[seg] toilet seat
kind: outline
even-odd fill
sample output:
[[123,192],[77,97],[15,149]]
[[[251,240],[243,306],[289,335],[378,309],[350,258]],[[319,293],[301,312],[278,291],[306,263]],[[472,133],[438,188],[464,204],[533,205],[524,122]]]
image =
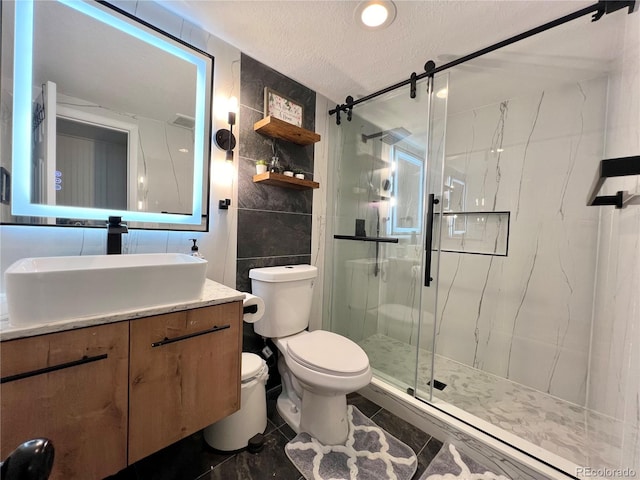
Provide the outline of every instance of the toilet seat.
[[311,370],[329,375],[348,377],[361,375],[369,370],[369,359],[363,349],[351,340],[335,333],[321,330],[317,330],[290,339],[287,343],[287,352],[290,358],[301,365]]

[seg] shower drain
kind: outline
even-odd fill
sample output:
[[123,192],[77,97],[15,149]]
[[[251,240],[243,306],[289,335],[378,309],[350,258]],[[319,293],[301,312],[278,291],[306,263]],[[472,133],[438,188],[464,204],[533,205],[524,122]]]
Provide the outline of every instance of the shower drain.
[[[434,385],[433,385],[435,389],[442,391],[447,385],[444,383],[434,379]],[[430,380],[428,383],[427,381],[427,385],[429,385],[431,384]]]
[[[437,380],[434,380],[434,388],[441,391],[448,385],[444,383]],[[410,395],[414,395],[414,389],[410,387],[408,388],[407,389],[407,393]],[[431,381],[429,381],[428,383],[427,381],[427,386],[431,386]]]

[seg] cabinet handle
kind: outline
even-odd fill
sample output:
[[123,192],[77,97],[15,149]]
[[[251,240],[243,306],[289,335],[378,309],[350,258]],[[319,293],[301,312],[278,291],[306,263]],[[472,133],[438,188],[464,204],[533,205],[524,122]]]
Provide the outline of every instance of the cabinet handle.
[[162,340],[158,342],[154,342],[150,345],[153,347],[159,347],[164,345],[191,338],[211,333],[230,328],[229,324],[221,326],[215,326],[210,329],[181,336],[175,337],[170,339],[166,337]]
[[84,355],[81,359],[57,365],[47,367],[31,371],[3,377],[0,380],[0,384],[2,384],[51,372],[68,368],[101,360],[108,358],[108,354],[102,354],[90,357]]

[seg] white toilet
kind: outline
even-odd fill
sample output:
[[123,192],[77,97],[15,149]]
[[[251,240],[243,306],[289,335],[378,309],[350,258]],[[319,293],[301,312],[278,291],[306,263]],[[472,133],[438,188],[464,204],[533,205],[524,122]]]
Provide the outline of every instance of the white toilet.
[[320,330],[307,332],[309,320],[314,282],[317,275],[317,268],[310,265],[286,266],[251,269],[248,274],[252,281],[252,293],[262,298],[265,304],[264,316],[254,324],[254,332],[273,340],[280,352],[278,367],[282,380],[282,392],[277,401],[277,408],[280,415],[296,433],[306,432],[322,443],[328,445],[344,444],[348,434],[346,395],[367,385],[372,376],[368,358],[364,350],[352,341],[335,333]]

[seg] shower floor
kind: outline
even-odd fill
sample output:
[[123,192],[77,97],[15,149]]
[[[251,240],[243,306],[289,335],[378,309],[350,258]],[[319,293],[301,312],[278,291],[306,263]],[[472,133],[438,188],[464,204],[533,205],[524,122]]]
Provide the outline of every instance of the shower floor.
[[[617,432],[622,432],[622,423],[582,407],[500,377],[470,367],[441,356],[435,355],[435,379],[447,385],[442,391],[434,389],[434,396],[450,404],[580,466],[587,466],[593,468],[618,467],[621,456],[622,437]],[[358,343],[367,352],[372,367],[386,377],[390,377],[409,386],[413,385],[415,372],[412,367],[416,358],[415,347],[381,334],[375,334]],[[429,388],[427,384],[431,379],[431,352],[421,349],[418,353],[418,391],[428,395]]]

